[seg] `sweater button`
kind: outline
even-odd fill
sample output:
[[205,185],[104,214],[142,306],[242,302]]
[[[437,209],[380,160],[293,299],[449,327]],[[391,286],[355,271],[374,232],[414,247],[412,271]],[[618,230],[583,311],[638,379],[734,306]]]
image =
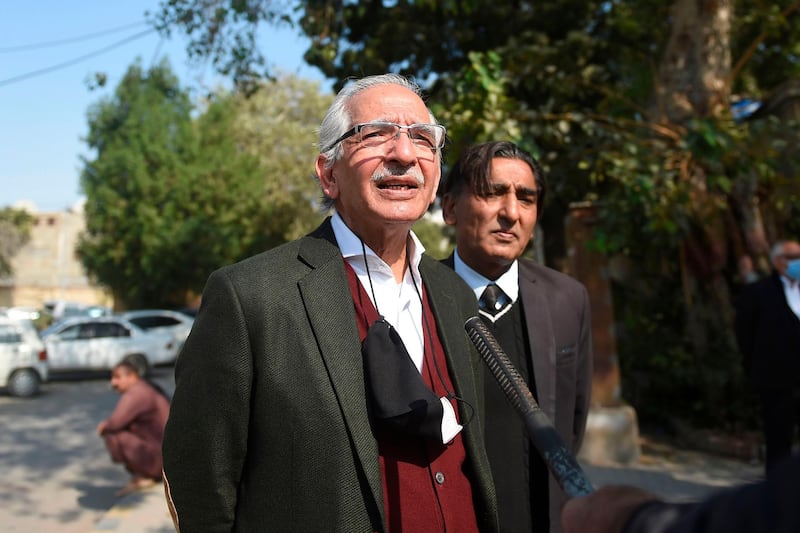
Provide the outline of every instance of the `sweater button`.
[[443,473],[441,472],[436,472],[434,478],[435,476],[435,480],[439,485],[443,484],[445,480],[445,477]]

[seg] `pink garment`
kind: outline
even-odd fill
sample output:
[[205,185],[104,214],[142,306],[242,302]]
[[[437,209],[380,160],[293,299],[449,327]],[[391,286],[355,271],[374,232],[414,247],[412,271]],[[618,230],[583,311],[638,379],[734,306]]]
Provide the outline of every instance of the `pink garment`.
[[161,447],[165,425],[168,417],[169,409],[169,401],[145,381],[140,380],[121,396],[114,410],[108,419],[102,434],[113,461],[124,464],[127,470],[135,476],[160,480],[162,467]]

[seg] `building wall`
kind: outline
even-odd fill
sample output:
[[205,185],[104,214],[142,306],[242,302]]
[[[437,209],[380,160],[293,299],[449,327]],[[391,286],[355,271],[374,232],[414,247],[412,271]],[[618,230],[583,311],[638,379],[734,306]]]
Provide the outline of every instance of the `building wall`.
[[111,306],[112,302],[110,295],[100,288],[91,284],[75,252],[79,236],[85,226],[83,211],[78,206],[69,210],[54,212],[35,212],[36,221],[31,233],[31,240],[12,258],[13,277],[5,280],[0,285],[0,306],[28,306],[41,307],[43,302],[49,300],[64,300],[93,305]]

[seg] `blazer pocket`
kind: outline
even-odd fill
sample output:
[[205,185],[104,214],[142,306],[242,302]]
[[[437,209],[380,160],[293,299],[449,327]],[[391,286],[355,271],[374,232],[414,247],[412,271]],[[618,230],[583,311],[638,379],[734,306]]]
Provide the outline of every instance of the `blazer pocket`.
[[576,358],[576,347],[575,343],[570,345],[562,346],[557,349],[557,365],[560,366],[570,365],[573,364]]

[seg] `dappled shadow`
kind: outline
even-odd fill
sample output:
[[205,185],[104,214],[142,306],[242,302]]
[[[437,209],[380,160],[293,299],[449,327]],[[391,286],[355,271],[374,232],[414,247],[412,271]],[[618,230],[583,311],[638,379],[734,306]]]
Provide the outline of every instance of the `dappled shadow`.
[[760,480],[763,474],[763,464],[755,464],[710,453],[690,450],[667,444],[649,442],[644,446],[640,461],[633,465],[581,463],[595,487],[616,484],[628,484],[648,490],[664,498],[675,501],[689,501],[701,499],[713,492],[730,487]]
[[0,464],[20,468],[24,466],[26,480],[33,482],[49,479],[53,471],[70,466],[76,457],[87,453],[105,453],[105,446],[94,430],[98,422],[108,415],[116,403],[118,396],[104,384],[93,383],[74,390],[50,387],[39,397],[15,403],[13,411],[10,404],[0,405],[0,416],[4,421],[4,431],[0,433]]
[[118,499],[116,492],[121,489],[120,485],[112,481],[103,481],[97,483],[83,482],[75,485],[75,489],[79,491],[80,495],[77,500],[82,508],[99,510],[102,511],[106,510],[116,503]]
[[[44,385],[40,396],[23,399],[0,396],[0,417],[3,421],[3,430],[0,434],[0,524],[15,531],[49,531],[52,525],[79,527],[117,503],[116,492],[128,482],[130,476],[121,465],[112,462],[102,440],[96,433],[96,425],[112,411],[119,397],[109,386],[107,372],[100,376],[85,373],[71,376],[65,381],[54,380]],[[157,371],[156,378],[167,388],[172,388],[171,370]]]

